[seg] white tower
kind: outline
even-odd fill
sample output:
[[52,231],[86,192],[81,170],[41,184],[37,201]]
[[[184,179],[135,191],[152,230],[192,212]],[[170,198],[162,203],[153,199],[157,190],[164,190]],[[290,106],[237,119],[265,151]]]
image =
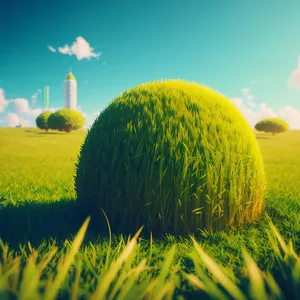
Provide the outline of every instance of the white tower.
[[77,110],[77,83],[76,79],[72,73],[70,71],[64,81],[65,97],[65,108],[74,109],[72,110]]

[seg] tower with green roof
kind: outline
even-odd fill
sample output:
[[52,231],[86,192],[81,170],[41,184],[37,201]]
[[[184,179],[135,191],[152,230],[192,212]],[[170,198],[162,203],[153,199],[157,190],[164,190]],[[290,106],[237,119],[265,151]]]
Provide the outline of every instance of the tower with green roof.
[[67,108],[76,110],[77,108],[77,82],[75,76],[71,73],[73,72],[69,72],[66,77],[64,82],[65,98],[65,108]]

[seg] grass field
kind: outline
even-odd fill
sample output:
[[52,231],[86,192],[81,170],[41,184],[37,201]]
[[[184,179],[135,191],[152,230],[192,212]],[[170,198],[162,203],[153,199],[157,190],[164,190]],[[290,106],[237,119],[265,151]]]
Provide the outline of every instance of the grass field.
[[[53,299],[76,298],[85,299],[93,295],[94,299],[138,299],[197,298],[201,296],[216,299],[264,299],[264,288],[271,299],[300,299],[300,261],[298,256],[300,249],[300,131],[292,131],[275,136],[268,134],[256,134],[263,154],[268,183],[268,191],[265,203],[265,210],[285,241],[292,240],[294,252],[283,247],[283,252],[276,252],[267,234],[270,225],[265,214],[254,224],[246,224],[238,228],[230,228],[217,232],[197,232],[194,237],[200,248],[194,245],[192,239],[175,238],[169,235],[154,239],[143,236],[131,239],[120,235],[113,235],[111,242],[108,231],[98,236],[92,226],[88,227],[82,247],[78,250],[84,236],[87,223],[82,227],[73,244],[65,240],[72,240],[87,217],[77,206],[75,199],[74,185],[75,164],[80,147],[84,140],[86,131],[68,133],[45,132],[31,128],[0,128],[0,237],[3,242],[0,246],[0,299],[10,299],[16,297],[24,299]],[[242,246],[246,249],[263,273],[259,273],[249,258],[246,269]],[[219,264],[220,270],[203,254],[202,249]],[[285,259],[279,257],[285,250],[290,253]],[[270,278],[269,272],[273,274],[278,286]],[[220,276],[222,269],[226,276]],[[201,257],[209,271],[204,267]],[[260,274],[264,284],[259,281]]]

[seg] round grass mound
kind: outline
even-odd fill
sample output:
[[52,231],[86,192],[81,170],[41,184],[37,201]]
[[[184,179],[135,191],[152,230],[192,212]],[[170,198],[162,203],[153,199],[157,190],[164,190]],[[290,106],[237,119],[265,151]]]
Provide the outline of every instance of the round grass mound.
[[48,131],[49,127],[48,124],[48,120],[50,116],[53,113],[50,111],[45,111],[38,115],[38,117],[36,119],[36,124],[39,129],[43,129],[47,131]]
[[154,233],[169,233],[184,235],[194,232],[198,229],[219,229],[229,225],[238,225],[256,218],[261,214],[265,192],[265,178],[263,162],[255,136],[247,121],[229,100],[222,95],[208,88],[195,83],[189,83],[179,80],[169,80],[142,84],[123,93],[109,104],[94,122],[87,135],[79,155],[75,179],[75,188],[79,202],[88,208],[91,213],[103,218],[101,208],[105,211],[113,230],[134,231],[143,225]]
[[48,120],[48,125],[50,129],[68,132],[72,132],[70,131],[75,130],[81,129],[84,125],[86,120],[84,116],[78,111],[71,109],[65,108],[60,110],[59,110],[52,114],[50,116]]
[[258,122],[255,126],[255,128],[257,131],[268,132],[272,133],[274,135],[278,133],[282,133],[288,131],[289,127],[289,124],[284,120],[277,118],[267,118]]

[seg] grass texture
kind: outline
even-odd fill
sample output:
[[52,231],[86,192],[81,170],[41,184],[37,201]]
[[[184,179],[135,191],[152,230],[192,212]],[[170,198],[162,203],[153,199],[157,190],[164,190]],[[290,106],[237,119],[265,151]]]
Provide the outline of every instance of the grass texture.
[[241,224],[258,218],[262,210],[265,193],[265,175],[261,153],[253,132],[248,123],[232,102],[222,95],[205,86],[180,80],[167,80],[143,84],[128,90],[112,101],[94,122],[81,149],[75,181],[75,187],[80,202],[91,207],[91,211],[100,211],[101,206],[107,214],[113,229],[121,228],[133,232],[143,225],[154,233],[170,233],[185,236],[199,229],[219,229],[229,225]]
[[202,230],[187,238],[178,237],[168,234],[155,238],[138,230],[135,236],[117,235],[111,232],[103,212],[98,212],[108,229],[99,235],[94,231],[93,223],[76,204],[74,187],[75,163],[86,134],[84,130],[70,133],[44,132],[36,129],[22,128],[0,129],[0,299],[187,299],[280,299],[299,299],[300,295],[300,184],[300,131],[292,131],[276,136],[269,134],[255,133],[262,152],[268,184],[265,206],[265,214],[255,222],[219,231]]

